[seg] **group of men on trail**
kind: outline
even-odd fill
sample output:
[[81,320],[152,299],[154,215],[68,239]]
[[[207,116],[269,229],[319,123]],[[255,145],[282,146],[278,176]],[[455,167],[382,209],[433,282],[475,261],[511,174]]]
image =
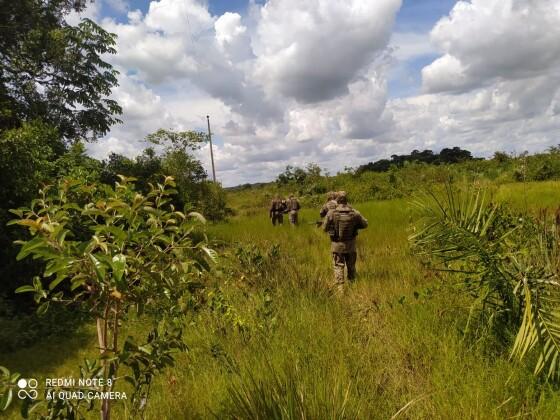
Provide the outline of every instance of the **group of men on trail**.
[[[360,213],[349,205],[346,191],[328,192],[326,202],[322,207],[319,214],[323,221],[319,225],[329,235],[331,242],[331,250],[333,265],[335,286],[338,292],[343,292],[345,283],[345,266],[347,273],[347,279],[351,282],[355,280],[356,274],[355,264],[357,259],[356,244],[356,238],[360,229],[367,228],[368,222]],[[296,225],[298,221],[297,215],[301,205],[294,196],[290,195],[289,200],[281,200],[278,196],[272,200],[270,211],[270,217],[274,225],[283,223],[283,213],[289,213],[291,225]]]
[[279,224],[283,224],[283,216],[286,212],[289,216],[290,224],[294,226],[298,224],[298,212],[301,206],[298,200],[293,196],[295,195],[290,195],[288,200],[279,198],[281,196],[277,196],[272,200],[269,212],[269,216],[271,220],[273,225]]

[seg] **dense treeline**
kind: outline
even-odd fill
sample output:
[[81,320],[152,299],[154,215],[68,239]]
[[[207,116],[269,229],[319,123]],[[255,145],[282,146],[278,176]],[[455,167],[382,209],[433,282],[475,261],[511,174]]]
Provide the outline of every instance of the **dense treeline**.
[[426,149],[422,151],[414,150],[409,154],[399,155],[392,155],[390,159],[381,159],[358,167],[355,172],[359,173],[368,171],[381,172],[388,172],[392,166],[401,167],[408,162],[415,162],[438,165],[441,164],[452,164],[474,159],[470,151],[462,149],[459,147],[452,148],[444,148],[439,153],[435,153],[431,150]]
[[[273,183],[249,185],[247,184],[231,189],[230,198],[232,206],[246,213],[253,213],[268,205],[273,195],[294,193],[298,195],[305,206],[316,206],[323,202],[325,192],[332,190],[346,190],[354,202],[363,202],[371,200],[382,200],[406,197],[435,184],[441,184],[448,181],[483,182],[501,183],[560,180],[560,147],[551,147],[544,152],[531,155],[525,153],[514,155],[497,151],[491,159],[472,158],[470,151],[454,147],[433,155],[428,151],[408,154],[392,159],[403,163],[389,165],[388,171],[374,170],[363,170],[364,166],[356,168],[347,168],[333,176],[313,162],[304,168],[288,166]],[[426,158],[432,155],[430,163],[407,157],[421,155]]]
[[112,126],[120,122],[121,106],[108,96],[117,84],[118,72],[102,58],[105,54],[115,54],[115,36],[86,18],[76,26],[69,25],[65,19],[69,11],[86,8],[86,2],[70,0],[1,1],[0,20],[2,24],[0,42],[0,180],[0,294],[6,307],[9,303],[5,298],[14,299],[13,290],[20,284],[29,280],[40,268],[36,263],[15,261],[16,251],[13,241],[22,238],[22,229],[5,224],[15,216],[9,210],[27,205],[38,196],[39,187],[55,183],[60,177],[70,177],[84,182],[114,185],[119,174],[137,178],[136,188],[143,193],[148,192],[150,183],[161,182],[165,174],[176,178],[177,193],[172,200],[177,209],[198,210],[210,219],[222,219],[227,213],[224,194],[220,186],[208,181],[206,172],[193,153],[207,140],[204,134],[190,131],[180,132],[161,130],[147,136],[146,140],[153,145],[134,158],[112,153],[104,162],[87,156],[85,143],[95,141],[107,133]]

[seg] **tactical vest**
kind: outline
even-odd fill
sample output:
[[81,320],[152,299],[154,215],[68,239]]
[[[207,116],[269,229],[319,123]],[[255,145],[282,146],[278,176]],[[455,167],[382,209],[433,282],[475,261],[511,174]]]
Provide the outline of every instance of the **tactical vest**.
[[328,210],[332,210],[336,209],[337,205],[337,202],[334,200],[329,200],[326,204],[326,206]]
[[337,209],[333,212],[334,230],[334,240],[337,242],[344,242],[352,240],[356,237],[355,218],[355,211],[350,208],[345,209]]
[[288,210],[293,211],[295,210],[296,211],[300,209],[300,207],[299,202],[295,199],[292,199],[288,200]]

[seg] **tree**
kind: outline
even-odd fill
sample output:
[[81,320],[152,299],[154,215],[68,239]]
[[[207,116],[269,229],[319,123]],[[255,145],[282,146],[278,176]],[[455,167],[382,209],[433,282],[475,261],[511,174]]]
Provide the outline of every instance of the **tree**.
[[209,183],[207,174],[199,159],[194,156],[194,152],[198,150],[208,141],[208,137],[205,133],[193,131],[179,131],[160,129],[146,137],[147,141],[163,148],[164,152],[161,159],[163,173],[174,177],[178,192],[175,203],[179,208],[188,208],[203,212],[209,220],[221,220],[230,214],[231,210],[226,205],[225,194],[220,184]]
[[58,158],[55,164],[55,169],[57,177],[70,177],[74,179],[79,179],[90,183],[99,181],[102,168],[102,163],[94,158],[87,156],[85,147],[82,142],[76,142],[70,146],[65,154]]
[[520,359],[533,355],[534,371],[556,381],[560,380],[560,246],[560,226],[548,218],[545,211],[538,220],[528,215],[519,216],[509,212],[505,206],[498,204],[483,190],[459,190],[447,184],[444,194],[429,193],[426,197],[415,200],[413,204],[420,216],[415,231],[410,239],[417,254],[431,259],[431,267],[450,273],[454,273],[463,279],[465,292],[473,298],[469,318],[465,327],[465,333],[469,332],[470,325],[477,321],[483,323],[508,345],[512,336],[516,336],[511,352],[512,357]]
[[106,98],[117,84],[117,71],[100,57],[105,54],[114,54],[115,34],[110,34],[90,20],[85,18],[77,27],[67,25],[64,15],[72,8],[82,9],[86,5],[81,2],[62,0],[21,0],[16,2],[2,0],[0,10],[0,21],[2,25],[2,34],[0,44],[0,131],[19,127],[25,121],[40,120],[58,129],[59,135],[68,142],[82,138],[93,140],[106,133],[112,125],[120,121],[114,116],[121,113],[121,109],[114,100]]
[[137,179],[136,184],[136,188],[143,193],[147,193],[150,189],[150,183],[156,183],[163,173],[162,162],[162,158],[156,155],[155,151],[151,148],[147,148],[140,155],[133,159],[128,158],[122,155],[111,153],[107,161],[103,161],[103,168],[100,179],[104,183],[112,185],[119,180],[118,175],[121,174],[129,177],[133,177]]
[[493,160],[501,164],[504,163],[508,162],[512,159],[511,158],[506,152],[499,151],[496,151],[493,156]]
[[146,137],[146,141],[164,147],[166,152],[179,151],[192,151],[200,149],[208,140],[207,136],[204,132],[188,131],[179,131],[160,129],[155,132],[150,134]]
[[[80,369],[82,377],[98,379],[97,391],[110,392],[122,376],[133,388],[130,408],[133,415],[139,415],[149,395],[150,384],[154,375],[174,362],[174,353],[185,350],[182,335],[185,323],[182,318],[193,299],[194,282],[198,282],[202,273],[210,268],[209,264],[217,255],[207,246],[203,235],[195,235],[196,220],[204,220],[198,213],[186,215],[173,207],[170,197],[175,193],[173,179],[167,176],[163,183],[153,186],[146,195],[136,192],[130,179],[122,177],[115,187],[90,185],[63,179],[56,188],[46,187],[30,207],[14,211],[18,218],[10,222],[27,228],[31,239],[18,241],[21,248],[17,259],[32,257],[46,263],[41,275],[34,278],[32,285],[21,286],[16,292],[31,292],[39,305],[38,313],[47,312],[49,305],[72,304],[91,316],[97,328],[99,358],[89,361]],[[85,399],[77,400],[54,399],[33,403],[35,411],[51,418],[76,418],[95,407],[95,399],[86,395]],[[132,318],[138,319],[144,315],[151,327],[143,342],[137,343],[130,337],[123,339],[121,332]],[[110,399],[103,399],[100,408],[103,420],[110,418]]]
[[459,147],[453,147],[452,149],[446,148],[442,149],[439,155],[439,160],[443,163],[458,163],[463,161],[472,159],[472,155],[470,151],[462,149]]
[[0,135],[0,177],[3,181],[0,186],[0,279],[0,294],[13,294],[18,277],[31,275],[36,265],[31,263],[22,264],[16,262],[15,257],[17,252],[12,242],[16,239],[16,233],[5,225],[12,218],[7,209],[21,206],[25,203],[29,203],[36,193],[40,185],[49,182],[56,166],[55,162],[64,146],[59,139],[57,131],[44,123],[36,121],[29,123],[23,123],[21,127],[8,130]]
[[[9,217],[8,209],[27,204],[42,184],[53,181],[59,169],[63,174],[72,172],[71,164],[86,165],[81,175],[94,175],[96,171],[88,171],[96,165],[75,148],[73,156],[64,161],[58,160],[68,152],[68,145],[81,140],[93,140],[106,133],[112,125],[119,121],[116,116],[122,112],[116,101],[106,98],[117,84],[117,72],[101,58],[105,54],[114,54],[115,35],[110,34],[88,19],[74,27],[67,24],[65,17],[70,10],[81,10],[87,6],[84,0],[0,0],[0,176],[3,181],[0,187],[0,278],[12,280],[28,273],[32,266],[28,263],[14,265],[14,249],[11,245],[12,235],[5,224]],[[11,281],[5,280],[0,283],[0,294],[12,291]]]

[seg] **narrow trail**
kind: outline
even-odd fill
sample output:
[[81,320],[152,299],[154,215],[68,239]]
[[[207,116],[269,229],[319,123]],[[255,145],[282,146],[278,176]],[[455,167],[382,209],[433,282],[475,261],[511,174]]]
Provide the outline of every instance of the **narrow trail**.
[[[324,384],[334,384],[348,390],[351,404],[356,413],[376,411],[390,416],[409,403],[401,414],[411,408],[413,399],[426,396],[430,355],[422,350],[422,342],[409,335],[414,328],[414,321],[407,320],[416,309],[428,274],[409,253],[407,240],[408,216],[405,201],[367,203],[355,206],[369,221],[369,228],[360,232],[358,239],[358,278],[341,298],[332,296],[330,289],[333,279],[328,235],[310,223],[318,218],[314,210],[302,210],[300,226],[294,228],[288,224],[273,227],[267,219],[261,216],[237,220],[215,233],[226,240],[255,244],[262,249],[267,249],[276,244],[280,246],[281,258],[278,262],[277,285],[278,316],[280,323],[273,336],[267,338],[265,346],[273,359],[281,365],[287,360],[300,366],[306,378],[302,382],[318,380]],[[430,314],[425,310],[418,322]],[[409,325],[403,331],[403,323]],[[368,389],[369,396],[362,395]],[[319,376],[311,379],[319,371]]]

